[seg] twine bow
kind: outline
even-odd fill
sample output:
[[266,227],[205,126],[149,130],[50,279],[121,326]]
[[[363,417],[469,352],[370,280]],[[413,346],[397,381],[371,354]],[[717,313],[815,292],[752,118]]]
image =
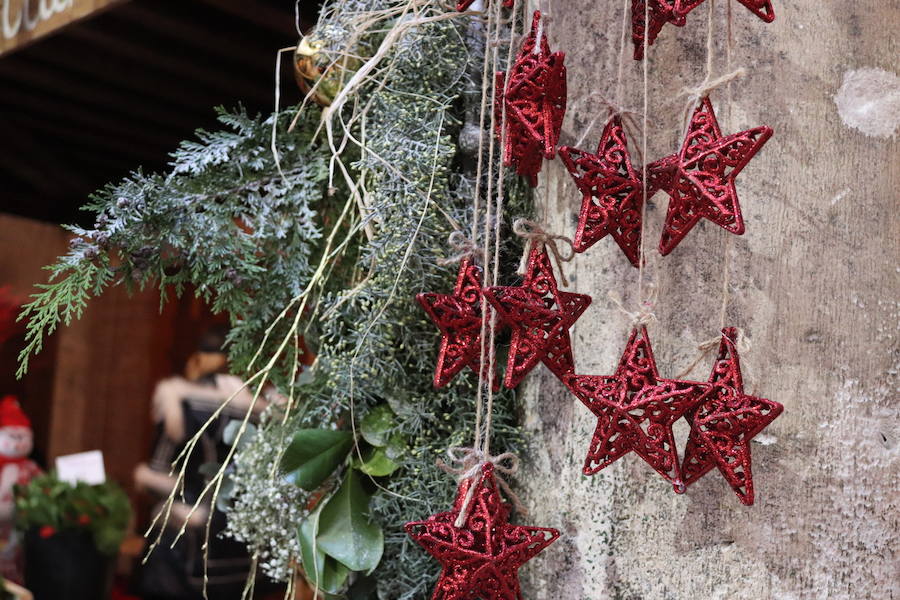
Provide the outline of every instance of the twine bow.
[[710,79],[709,73],[704,80],[698,86],[693,88],[684,86],[677,97],[687,97],[687,101],[683,111],[683,116],[684,130],[685,134],[690,126],[690,122],[693,111],[698,101],[707,96],[710,92],[739,78],[746,74],[746,70],[742,67],[714,79]]
[[[516,235],[526,240],[526,244],[520,264],[519,270],[520,274],[524,273],[527,261],[535,244],[542,244],[553,256],[557,266],[562,284],[567,287],[569,283],[562,268],[562,263],[571,261],[575,255],[573,243],[569,237],[562,235],[548,233],[541,224],[524,218],[519,218],[514,221],[513,230]],[[568,247],[568,251],[565,255],[560,251],[558,242],[564,242]]]
[[[702,341],[697,346],[698,353],[693,362],[684,370],[676,376],[676,379],[682,379],[688,376],[702,361],[706,359],[710,352],[719,347],[721,340],[721,336]],[[749,339],[745,334],[744,330],[740,328],[735,328],[737,336],[735,342],[738,351],[743,354],[751,352],[751,343]]]
[[629,311],[625,306],[619,294],[611,289],[608,293],[609,299],[618,307],[621,312],[629,317],[634,328],[643,327],[657,321],[654,309],[658,295],[658,290],[653,283],[646,284],[650,291],[648,296],[640,302],[636,311]]
[[479,248],[474,240],[470,239],[461,230],[455,230],[450,235],[448,239],[448,244],[454,252],[450,257],[438,259],[436,262],[440,266],[446,266],[458,263],[466,258],[479,257],[483,257],[483,249]]
[[467,519],[470,505],[473,498],[476,486],[476,478],[480,476],[484,465],[489,463],[494,465],[495,480],[518,514],[526,514],[527,511],[518,498],[512,491],[504,476],[513,476],[517,473],[519,465],[519,458],[512,453],[508,452],[493,456],[475,448],[465,447],[452,447],[447,450],[448,462],[439,459],[435,462],[439,468],[455,477],[459,483],[467,479],[471,481],[454,525],[461,528]]

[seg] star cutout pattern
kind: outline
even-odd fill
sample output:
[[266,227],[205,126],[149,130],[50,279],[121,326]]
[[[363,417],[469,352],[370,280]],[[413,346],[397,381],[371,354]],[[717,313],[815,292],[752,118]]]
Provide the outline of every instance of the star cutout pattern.
[[520,286],[506,286],[488,287],[483,290],[484,296],[496,310],[500,320],[512,329],[512,334],[504,383],[507,388],[515,388],[530,370],[541,361],[559,378],[574,371],[574,361],[569,330],[590,304],[591,296],[559,291],[545,244],[535,244],[529,256],[524,280]]
[[[486,463],[478,477],[461,481],[453,510],[434,515],[423,521],[407,523],[405,527],[407,534],[441,563],[442,570],[431,600],[522,600],[517,570],[561,536],[557,529],[509,524],[510,506],[501,499],[493,472],[493,464]],[[469,506],[468,515],[463,526],[457,529],[455,522],[471,485],[476,486]]]
[[610,234],[634,267],[639,267],[642,220],[643,194],[641,175],[633,168],[621,119],[616,115],[605,126],[595,155],[565,145],[559,149],[560,156],[583,196],[583,200],[573,247],[576,252],[582,252]]
[[525,40],[508,75],[501,72],[496,73],[495,119],[498,124],[498,136],[502,137],[499,128],[502,123],[502,109],[506,108],[506,134],[504,144],[504,163],[508,166],[514,166],[518,174],[527,178],[532,187],[537,186],[537,176],[542,166],[542,158],[554,159],[567,103],[567,91],[565,53],[561,52],[551,53],[547,37],[541,25],[541,13],[535,10],[531,31]]
[[773,130],[765,125],[723,137],[710,100],[706,96],[694,111],[680,152],[657,161],[648,167],[651,188],[661,187],[669,194],[670,200],[659,248],[662,255],[668,255],[701,219],[705,218],[734,234],[741,235],[745,229],[734,179],[772,135]]
[[685,415],[691,426],[682,468],[687,486],[693,483],[716,466],[744,505],[752,505],[754,501],[754,490],[752,477],[750,440],[782,413],[784,407],[777,402],[745,394],[736,342],[738,331],[734,328],[725,328],[707,390],[701,394],[697,405]]
[[[455,287],[452,294],[421,293],[416,296],[417,300],[441,332],[441,339],[433,385],[437,388],[444,387],[461,371],[468,365],[477,375],[481,362],[482,297],[481,292],[482,270],[469,258],[461,260]],[[485,364],[483,371],[483,380],[490,381],[495,391],[499,389],[499,383]]]
[[583,469],[584,475],[593,475],[631,451],[637,454],[674,486],[676,492],[682,493],[685,487],[672,427],[674,423],[697,403],[698,391],[703,385],[696,382],[660,379],[646,329],[633,329],[615,374],[611,376],[589,376],[572,374],[564,378],[564,383],[598,419]]

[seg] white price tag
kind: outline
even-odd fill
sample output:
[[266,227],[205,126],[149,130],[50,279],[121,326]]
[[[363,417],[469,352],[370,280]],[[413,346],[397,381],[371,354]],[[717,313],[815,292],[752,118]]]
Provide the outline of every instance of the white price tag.
[[57,457],[55,463],[59,479],[73,485],[80,481],[92,485],[98,485],[106,482],[105,470],[102,451],[96,450]]

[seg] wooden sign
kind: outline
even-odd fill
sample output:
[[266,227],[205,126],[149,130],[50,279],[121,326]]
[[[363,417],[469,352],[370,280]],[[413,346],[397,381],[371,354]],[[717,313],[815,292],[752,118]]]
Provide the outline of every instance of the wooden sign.
[[95,13],[121,0],[0,0],[0,55],[21,47],[48,33]]

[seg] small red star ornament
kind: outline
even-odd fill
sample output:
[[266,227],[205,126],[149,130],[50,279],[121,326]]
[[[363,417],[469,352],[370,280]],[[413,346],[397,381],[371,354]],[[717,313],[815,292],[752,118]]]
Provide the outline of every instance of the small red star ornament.
[[518,174],[526,177],[533,187],[537,185],[537,175],[542,165],[542,158],[551,159],[555,156],[567,102],[566,68],[564,64],[565,52],[551,53],[539,11],[535,11],[530,34],[525,40],[508,75],[498,71],[495,82],[496,90],[495,110],[498,124],[502,122],[502,109],[506,109],[506,133],[504,141],[504,163],[508,166],[515,166]]
[[783,412],[783,406],[777,402],[748,395],[744,391],[738,353],[736,346],[737,332],[736,328],[725,328],[707,390],[700,395],[698,404],[685,415],[691,425],[682,468],[686,486],[693,483],[716,466],[744,505],[752,505],[754,501],[750,441]]
[[[652,45],[665,24],[670,23],[680,27],[685,25],[687,15],[706,0],[632,0],[632,39],[635,47],[634,58],[639,61],[643,58],[644,50],[644,36],[647,36],[647,46]],[[772,22],[775,18],[771,0],[737,0],[743,5],[765,22]]]
[[680,152],[657,161],[648,167],[651,188],[661,187],[669,194],[670,200],[659,248],[662,255],[668,255],[701,219],[705,218],[736,235],[742,235],[745,229],[734,179],[773,134],[772,129],[766,126],[758,127],[723,137],[710,100],[706,96],[694,111]]
[[530,253],[523,282],[520,286],[506,286],[488,287],[483,290],[484,296],[496,310],[500,320],[512,329],[512,333],[504,384],[508,388],[515,388],[530,370],[541,361],[559,378],[575,370],[569,330],[590,304],[591,296],[560,291],[544,244],[535,244]]
[[[515,525],[509,524],[510,506],[501,499],[492,464],[486,463],[477,477],[461,481],[453,510],[434,515],[423,521],[407,523],[405,527],[407,534],[437,560],[443,567],[431,600],[522,600],[517,570],[561,536],[557,529]],[[475,489],[468,507],[468,514],[462,527],[455,526],[466,495],[474,484]]]
[[646,46],[652,45],[655,41],[664,25],[672,21],[674,17],[672,8],[662,0],[632,0],[632,39],[634,46],[634,60],[641,60],[644,56],[645,36],[647,36]]
[[[439,388],[446,386],[461,370],[468,366],[478,374],[481,362],[482,297],[481,292],[482,270],[469,258],[461,260],[455,287],[452,294],[421,293],[416,296],[417,300],[441,332],[441,341],[434,378],[434,387]],[[482,373],[484,380],[490,381],[495,391],[499,389],[499,383],[485,365]]]
[[633,168],[621,119],[616,115],[605,126],[595,155],[565,145],[559,149],[559,154],[583,196],[583,200],[573,247],[576,252],[583,252],[608,235],[612,236],[633,266],[639,267],[642,220],[643,194],[641,175]]
[[[457,2],[457,11],[460,12],[466,11],[473,4],[475,0],[461,0]],[[513,8],[515,0],[503,0],[502,6],[506,8]]]
[[[707,0],[659,0],[670,8],[672,12],[672,22],[680,26],[685,24],[687,15]],[[768,23],[773,22],[775,17],[774,11],[771,0],[738,0],[738,2],[747,8],[762,20]]]
[[682,493],[685,487],[672,427],[674,423],[697,403],[698,390],[703,385],[696,382],[660,379],[645,327],[633,330],[615,374],[611,376],[591,376],[570,374],[562,381],[599,420],[583,467],[584,475],[593,475],[631,451],[637,454],[674,486],[676,492]]

